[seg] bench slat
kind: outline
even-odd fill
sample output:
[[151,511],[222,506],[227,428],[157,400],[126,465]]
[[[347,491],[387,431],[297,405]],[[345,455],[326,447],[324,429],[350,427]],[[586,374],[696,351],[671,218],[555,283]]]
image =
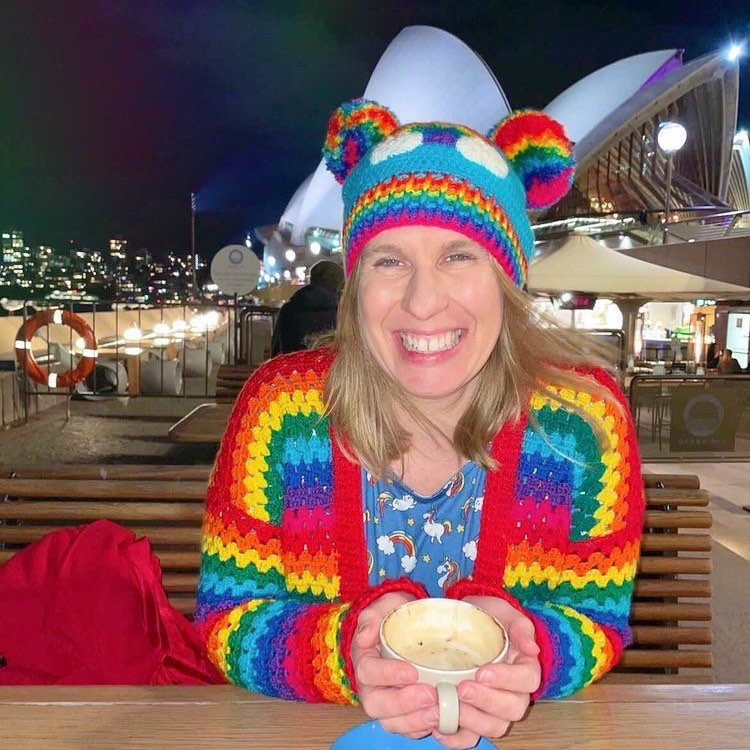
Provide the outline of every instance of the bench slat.
[[619,664],[620,668],[658,668],[662,669],[677,668],[697,668],[710,669],[713,665],[713,659],[710,651],[668,649],[642,649],[626,648],[623,653]]
[[666,506],[672,506],[676,508],[687,507],[707,507],[709,502],[710,496],[708,492],[704,490],[666,489],[646,489],[645,494],[646,504],[648,508],[658,508]]
[[31,479],[0,479],[0,496],[39,498],[79,498],[94,499],[109,498],[141,500],[152,499],[165,499],[205,501],[206,483],[201,481],[128,481],[53,479],[42,481]]
[[[28,501],[0,503],[0,519],[37,520],[47,522],[56,519],[63,519],[73,521],[92,521],[98,519],[150,521],[189,521],[202,522],[204,507],[202,503],[178,502],[173,503],[159,502],[126,502],[56,501]],[[0,539],[4,535],[0,531]]]
[[42,479],[107,480],[129,481],[150,480],[187,480],[207,482],[212,467],[208,465],[158,465],[146,464],[142,465],[112,464],[105,465],[95,464],[73,464],[67,465],[32,466],[0,466],[0,479],[25,479],[29,480]]
[[711,621],[711,608],[709,604],[693,603],[668,603],[634,602],[631,609],[631,621]]
[[701,645],[707,645],[712,643],[711,629],[706,627],[651,626],[643,626],[637,625],[632,628],[635,645],[678,645],[682,644]]
[[647,510],[645,514],[644,527],[649,528],[669,529],[692,528],[711,528],[712,524],[712,517],[710,512],[706,511],[669,511]]
[[710,558],[706,557],[701,558],[691,557],[673,557],[649,556],[640,557],[639,568],[640,572],[646,574],[687,574],[706,575],[711,573],[712,569],[712,563]]
[[647,472],[642,475],[645,487],[658,487],[661,483],[665,488],[688,489],[699,489],[700,485],[700,479],[698,475],[692,474],[666,474]]
[[688,580],[676,579],[672,580],[656,579],[635,579],[634,595],[649,598],[679,598],[684,597],[711,598],[711,582],[707,580]]
[[[138,537],[147,537],[154,546],[162,545],[191,546],[196,550],[200,548],[201,538],[201,527],[194,522],[189,526],[155,526],[151,527],[128,523],[122,523]],[[74,523],[47,525],[0,526],[0,542],[11,544],[27,544],[38,540],[47,534],[58,530],[63,527],[77,525]]]
[[641,538],[641,552],[710,552],[712,547],[712,540],[708,534],[660,533],[645,532]]

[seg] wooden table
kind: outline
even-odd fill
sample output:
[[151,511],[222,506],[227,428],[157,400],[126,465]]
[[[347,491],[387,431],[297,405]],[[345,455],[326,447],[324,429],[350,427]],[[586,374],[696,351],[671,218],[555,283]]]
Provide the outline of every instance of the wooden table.
[[[3,746],[12,750],[144,750],[326,750],[342,732],[366,719],[359,709],[331,705],[291,703],[259,696],[228,686],[204,687],[0,687],[0,734]],[[704,750],[739,750],[750,748],[750,685],[595,685],[568,700],[538,703],[523,722],[516,724],[509,735],[495,744],[504,750]]]
[[177,442],[220,442],[224,434],[233,405],[232,403],[204,403],[195,408],[171,427],[168,434],[171,439]]

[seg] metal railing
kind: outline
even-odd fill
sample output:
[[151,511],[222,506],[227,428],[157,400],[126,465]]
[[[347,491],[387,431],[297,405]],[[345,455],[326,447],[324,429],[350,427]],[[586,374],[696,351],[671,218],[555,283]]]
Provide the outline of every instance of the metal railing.
[[673,374],[665,376],[639,375],[633,377],[629,387],[629,401],[643,460],[670,461],[746,460],[750,459],[750,375],[706,375]]
[[[111,397],[138,396],[203,398],[215,396],[217,367],[225,363],[259,364],[270,356],[273,331],[278,310],[274,308],[232,304],[186,303],[148,306],[106,302],[52,304],[26,299],[20,315],[8,316],[5,321],[17,321],[17,326],[6,322],[3,335],[7,338],[27,322],[36,310],[66,309],[82,317],[91,328],[97,341],[96,363],[91,375],[66,389],[54,388],[56,377],[41,384],[29,378],[28,366],[16,367],[19,391],[24,408],[24,416],[28,420],[30,399],[41,396]],[[37,362],[52,374],[74,368],[85,351],[72,328],[47,324],[39,329],[30,347]],[[5,341],[5,350],[15,346],[13,341]],[[38,346],[37,337],[46,342],[43,348]]]

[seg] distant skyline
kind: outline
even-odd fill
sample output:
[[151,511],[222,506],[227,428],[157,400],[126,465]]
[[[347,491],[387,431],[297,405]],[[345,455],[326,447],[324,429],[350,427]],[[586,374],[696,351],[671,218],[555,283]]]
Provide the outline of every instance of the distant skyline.
[[[286,2],[275,5],[236,0],[47,0],[42,4],[19,0],[0,3],[0,28],[3,32],[0,78],[0,228],[21,228],[32,243],[62,246],[70,236],[91,247],[104,248],[109,237],[120,234],[162,256],[168,249],[189,249],[189,192],[197,189],[201,208],[224,211],[199,215],[199,251],[208,257],[227,241],[243,239],[245,231],[277,220],[296,187],[317,164],[328,114],[342,101],[362,92],[376,62],[391,39],[406,25],[430,24],[454,33],[483,57],[498,78],[514,107],[542,107],[579,78],[622,57],[660,48],[682,47],[687,61],[727,46],[730,40],[744,40],[750,53],[750,3],[718,1],[710,5],[672,2],[605,2],[562,0],[538,3],[467,0],[459,4],[419,0]],[[750,127],[750,58],[741,67],[740,126]]]

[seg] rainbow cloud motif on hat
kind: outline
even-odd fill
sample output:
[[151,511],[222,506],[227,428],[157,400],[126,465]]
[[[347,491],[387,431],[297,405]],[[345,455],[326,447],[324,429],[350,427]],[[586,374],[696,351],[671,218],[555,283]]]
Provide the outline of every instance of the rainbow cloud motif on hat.
[[341,105],[330,118],[323,154],[328,167],[343,188],[344,214],[343,242],[349,274],[368,241],[386,229],[410,225],[435,226],[460,232],[487,249],[516,284],[523,287],[534,248],[534,239],[526,210],[551,207],[568,192],[573,178],[572,146],[560,124],[541,112],[526,111],[514,113],[495,126],[486,137],[463,125],[442,122],[400,124],[392,111],[376,102],[359,99]]

